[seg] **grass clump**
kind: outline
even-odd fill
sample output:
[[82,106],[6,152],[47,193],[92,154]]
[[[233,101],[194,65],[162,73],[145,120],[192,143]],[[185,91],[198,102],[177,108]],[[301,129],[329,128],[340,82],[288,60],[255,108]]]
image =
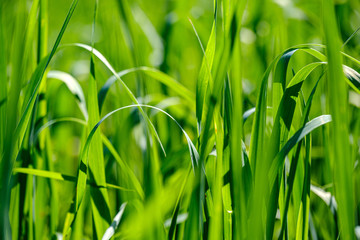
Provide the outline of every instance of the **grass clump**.
[[359,39],[357,10],[360,4],[353,1],[259,1],[229,0],[192,2],[161,0],[154,1],[81,1],[18,0],[0,2],[0,128],[1,184],[0,227],[1,239],[273,239],[359,239],[360,195],[359,189],[360,109]]

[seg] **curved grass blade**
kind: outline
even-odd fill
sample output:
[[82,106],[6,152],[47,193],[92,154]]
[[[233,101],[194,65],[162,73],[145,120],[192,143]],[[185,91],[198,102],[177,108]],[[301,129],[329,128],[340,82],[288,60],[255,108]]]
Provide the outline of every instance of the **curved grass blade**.
[[306,123],[304,127],[300,128],[286,143],[279,152],[274,159],[270,169],[269,170],[268,174],[269,182],[269,186],[273,186],[277,173],[277,172],[284,160],[286,155],[289,153],[292,148],[308,134],[317,128],[327,123],[331,122],[332,119],[330,115],[322,115],[318,117],[317,117]]
[[[287,187],[286,191],[285,204],[282,217],[281,228],[279,236],[279,239],[282,239],[284,234],[285,226],[287,221],[287,217],[288,209],[290,201],[290,196],[292,192],[295,176],[296,171],[299,157],[300,156],[301,142],[297,145],[297,149],[291,163],[290,167],[290,171],[289,175],[287,179]],[[305,106],[302,117],[300,121],[301,122],[301,126],[304,127],[308,118],[310,111],[312,103],[313,97],[317,88],[319,81],[320,80],[322,76],[321,76],[316,83],[311,93]]]
[[128,203],[123,203],[120,207],[120,209],[118,213],[115,216],[111,225],[105,232],[102,238],[102,240],[107,240],[111,239],[111,238],[114,234],[120,223],[122,217],[125,210],[126,204]]
[[346,77],[346,79],[349,85],[359,94],[360,94],[360,74],[358,72],[351,68],[347,66],[343,65],[343,70]]
[[313,185],[311,185],[310,188],[312,192],[325,202],[327,206],[329,206],[330,209],[333,214],[335,214],[337,210],[337,204],[335,199],[333,195],[329,192],[327,192],[320,188]]
[[70,91],[75,97],[81,111],[86,121],[88,120],[88,114],[87,112],[85,99],[83,91],[80,85],[75,78],[71,75],[65,72],[52,70],[47,73],[47,78],[51,79],[52,78],[57,79],[65,83],[65,84]]
[[129,88],[118,75],[114,68],[112,66],[108,61],[99,51],[92,47],[88,45],[79,43],[74,43],[76,44],[68,44],[65,46],[70,46],[79,47],[88,51],[92,54],[94,55],[106,66],[122,85],[125,88],[126,92],[132,101],[139,106],[139,110],[141,114],[144,118],[147,124],[150,131],[156,138],[165,156],[166,156],[165,150],[157,132],[156,132],[155,128],[153,124],[145,113],[141,108],[138,101],[134,95]]
[[190,137],[188,135],[178,122],[169,114],[161,109],[149,105],[145,105],[139,104],[141,105],[131,105],[119,108],[105,115],[92,129],[86,140],[81,156],[81,160],[79,168],[79,172],[77,183],[77,191],[75,199],[75,214],[79,208],[85,193],[87,175],[88,161],[88,156],[90,144],[93,137],[96,131],[104,120],[111,116],[115,113],[122,110],[130,108],[136,108],[143,107],[155,109],[163,113],[175,122],[185,135],[188,145],[192,164],[194,168],[198,163],[199,156],[195,147],[191,141]]
[[[122,77],[128,74],[133,73],[139,71],[144,73],[158,81],[162,83],[185,99],[192,105],[194,97],[192,93],[186,88],[181,84],[170,76],[154,68],[147,67],[139,67],[128,69],[122,71],[117,73],[118,77]],[[105,83],[100,90],[98,94],[99,106],[100,110],[101,110],[107,93],[109,89],[118,79],[114,74]]]
[[[124,169],[124,173],[128,174],[128,176],[133,185],[134,188],[141,198],[142,200],[144,197],[144,193],[138,180],[131,169],[130,168],[121,158],[109,140],[106,136],[102,134],[102,138],[103,144],[107,147],[109,151],[113,156],[116,161],[119,165],[121,169]],[[35,143],[38,136],[43,130],[55,124],[63,122],[69,122],[78,123],[82,125],[87,126],[87,122],[81,119],[70,117],[63,117],[65,118],[60,118],[51,120],[46,123],[38,129],[31,139],[31,146]]]
[[113,156],[116,161],[119,165],[123,173],[128,175],[128,177],[134,188],[142,200],[143,198],[144,200],[144,192],[139,181],[138,180],[132,170],[127,164],[127,163],[122,160],[120,156],[117,152],[116,150],[109,140],[109,139],[106,138],[106,136],[102,135],[102,140],[104,144],[108,149]]

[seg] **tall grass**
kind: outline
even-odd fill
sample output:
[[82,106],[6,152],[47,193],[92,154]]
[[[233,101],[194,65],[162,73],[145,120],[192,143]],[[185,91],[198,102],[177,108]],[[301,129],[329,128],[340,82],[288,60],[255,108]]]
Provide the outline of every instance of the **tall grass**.
[[360,65],[358,28],[360,21],[357,12],[360,6],[356,1],[307,0],[301,1],[264,1],[226,0],[204,1],[139,0],[133,1],[82,1],[17,0],[0,2],[0,124],[1,180],[0,239],[359,239],[360,195],[359,189],[360,127]]

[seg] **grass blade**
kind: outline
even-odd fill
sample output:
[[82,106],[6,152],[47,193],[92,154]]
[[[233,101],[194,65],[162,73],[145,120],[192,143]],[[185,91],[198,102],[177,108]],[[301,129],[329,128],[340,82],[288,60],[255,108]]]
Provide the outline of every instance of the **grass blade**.
[[325,39],[327,47],[326,49],[328,58],[329,101],[328,102],[330,111],[333,121],[330,125],[330,129],[332,133],[330,140],[331,144],[330,156],[334,164],[334,178],[335,196],[338,203],[338,211],[340,226],[340,234],[343,239],[354,239],[354,230],[355,226],[354,213],[354,202],[352,175],[354,163],[351,158],[350,149],[348,123],[347,90],[344,81],[344,75],[342,67],[342,60],[340,52],[340,44],[333,2],[330,0],[323,0],[323,7],[324,15],[323,23]]

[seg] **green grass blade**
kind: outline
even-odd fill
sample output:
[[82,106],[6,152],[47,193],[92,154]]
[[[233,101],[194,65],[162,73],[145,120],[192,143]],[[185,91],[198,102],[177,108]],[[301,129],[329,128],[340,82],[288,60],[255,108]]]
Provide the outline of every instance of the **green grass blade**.
[[60,81],[64,82],[67,87],[71,93],[75,96],[77,104],[78,104],[81,111],[86,121],[88,120],[88,113],[86,107],[85,97],[82,89],[80,85],[75,78],[71,75],[65,72],[52,70],[48,72],[47,77],[47,78],[51,79],[51,78],[60,80]]
[[[77,177],[57,172],[55,172],[44,170],[29,168],[14,168],[13,170],[13,174],[17,174],[17,173],[36,176],[38,177],[56,180],[61,181],[67,181],[76,183],[77,179]],[[119,186],[113,184],[107,183],[104,185],[97,185],[93,182],[88,181],[87,184],[96,188],[110,188],[119,190],[124,191],[131,191],[133,190],[129,189]]]
[[110,227],[107,229],[102,238],[102,240],[107,240],[111,239],[111,238],[114,234],[120,223],[122,217],[124,213],[126,207],[126,203],[123,203],[121,206],[119,211],[114,218],[112,223]]
[[330,125],[331,136],[330,140],[331,144],[330,156],[334,164],[334,177],[335,197],[338,203],[338,212],[340,227],[340,236],[345,239],[354,239],[354,230],[355,226],[354,211],[354,200],[352,176],[354,163],[353,159],[351,159],[349,138],[348,119],[348,109],[347,90],[344,81],[344,75],[342,67],[342,60],[340,52],[340,44],[334,8],[333,1],[329,0],[323,0],[323,23],[325,39],[327,48],[326,48],[328,59],[328,79],[329,81],[328,104],[333,121]]
[[[170,89],[171,89],[185,99],[192,105],[194,101],[194,97],[192,93],[180,83],[174,79],[170,76],[154,68],[146,67],[137,67],[135,68],[127,69],[117,73],[117,76],[121,78],[126,75],[132,73],[139,71],[144,73],[156,80],[162,83]],[[100,90],[98,94],[99,103],[99,107],[101,110],[107,93],[109,89],[118,79],[115,75],[109,78]]]
[[296,144],[300,141],[308,134],[317,128],[327,123],[331,122],[332,118],[330,115],[323,115],[313,119],[305,124],[305,126],[299,129],[286,143],[279,152],[274,159],[270,169],[269,170],[268,174],[269,180],[269,185],[272,186],[275,180],[276,174],[277,176],[277,171],[285,158],[285,157]]

